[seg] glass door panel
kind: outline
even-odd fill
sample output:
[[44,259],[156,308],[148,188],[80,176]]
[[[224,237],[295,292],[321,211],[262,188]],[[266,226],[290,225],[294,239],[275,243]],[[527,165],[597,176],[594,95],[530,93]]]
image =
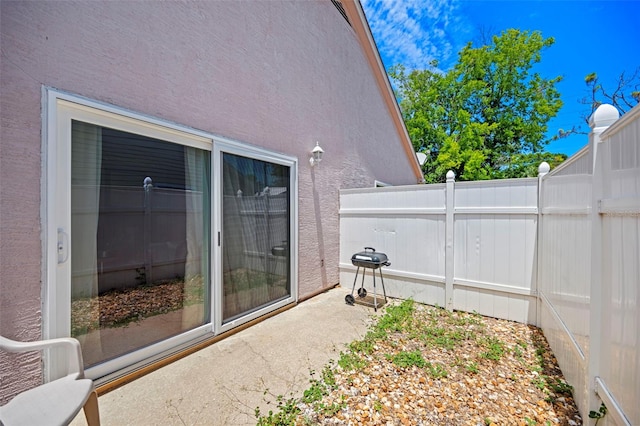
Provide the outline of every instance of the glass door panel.
[[210,298],[210,152],[196,148],[77,121],[72,121],[71,214],[71,335],[81,342],[86,367],[91,367],[211,322]]
[[231,321],[291,296],[291,267],[290,232],[291,208],[290,167],[228,153],[222,153],[222,198],[222,264],[223,268],[222,279],[222,324]]

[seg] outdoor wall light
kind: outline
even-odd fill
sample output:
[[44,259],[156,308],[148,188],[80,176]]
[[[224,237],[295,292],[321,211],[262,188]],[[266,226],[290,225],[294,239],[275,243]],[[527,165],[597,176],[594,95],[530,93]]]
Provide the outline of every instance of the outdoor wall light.
[[416,152],[416,156],[420,166],[423,166],[425,163],[427,159],[427,154],[426,154],[422,152]]
[[324,150],[320,147],[318,142],[316,142],[316,145],[311,152],[312,155],[310,159],[310,164],[312,167],[317,164],[321,162],[323,156]]

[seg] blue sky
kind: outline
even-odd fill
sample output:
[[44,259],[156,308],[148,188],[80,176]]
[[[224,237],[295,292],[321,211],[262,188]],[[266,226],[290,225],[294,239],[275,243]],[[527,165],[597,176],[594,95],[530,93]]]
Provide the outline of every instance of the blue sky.
[[[614,87],[621,72],[629,74],[640,66],[640,0],[611,0],[607,1],[585,0],[558,1],[544,0],[533,1],[527,0],[360,0],[363,7],[383,61],[387,68],[399,63],[410,69],[426,69],[432,59],[437,59],[441,69],[446,70],[457,61],[457,53],[469,41],[479,42],[482,34],[498,34],[509,28],[541,32],[544,37],[554,37],[555,44],[542,52],[542,62],[534,69],[547,79],[562,75],[564,80],[557,85],[565,105],[549,124],[549,138],[560,129],[568,130],[575,125],[581,125],[584,131],[589,130],[582,118],[588,111],[588,107],[579,103],[588,93],[583,77],[595,71],[604,87]],[[587,135],[575,135],[549,144],[546,150],[572,155],[588,142]]]

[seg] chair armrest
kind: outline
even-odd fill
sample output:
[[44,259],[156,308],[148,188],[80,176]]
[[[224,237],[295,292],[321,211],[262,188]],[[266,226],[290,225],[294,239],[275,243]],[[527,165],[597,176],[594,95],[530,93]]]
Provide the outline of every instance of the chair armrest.
[[0,336],[0,349],[10,352],[17,352],[40,351],[56,347],[64,347],[68,354],[68,369],[67,374],[77,374],[79,379],[84,377],[84,371],[81,347],[79,341],[73,338],[58,338],[32,342],[22,342],[16,341]]

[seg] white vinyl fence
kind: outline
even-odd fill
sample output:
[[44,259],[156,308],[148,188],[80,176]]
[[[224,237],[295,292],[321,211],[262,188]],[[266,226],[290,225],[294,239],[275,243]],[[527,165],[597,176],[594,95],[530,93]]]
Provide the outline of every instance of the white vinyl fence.
[[[574,388],[574,395],[584,420],[588,424],[588,413],[605,403],[610,412],[599,424],[640,425],[640,264],[640,107],[636,107],[604,132],[617,118],[608,105],[600,108],[593,116],[590,144],[553,171],[538,178],[474,182],[455,182],[451,172],[445,184],[342,190],[340,201],[340,279],[343,286],[352,289],[356,268],[351,265],[351,256],[369,246],[388,255],[391,265],[382,269],[387,296],[412,299],[424,303],[537,325],[542,328],[568,381]],[[370,291],[372,283],[370,269],[363,285]]]
[[589,410],[597,410],[601,400],[608,407],[607,424],[640,425],[640,311],[638,307],[640,297],[640,107],[636,107],[608,128],[618,117],[617,111],[609,105],[602,105],[591,118],[592,131],[589,145],[542,179],[541,192],[541,217],[539,233],[540,250],[539,274],[540,324],[568,381],[574,386],[574,396],[585,418]]
[[537,207],[537,179],[527,179],[455,183],[451,174],[446,184],[347,190],[341,192],[340,222],[341,230],[341,281],[343,286],[352,286],[356,270],[351,264],[351,255],[369,246],[387,254],[392,265],[383,269],[384,282],[388,295],[401,298],[412,298],[416,301],[528,323],[536,323],[536,305],[534,256],[536,248]]

